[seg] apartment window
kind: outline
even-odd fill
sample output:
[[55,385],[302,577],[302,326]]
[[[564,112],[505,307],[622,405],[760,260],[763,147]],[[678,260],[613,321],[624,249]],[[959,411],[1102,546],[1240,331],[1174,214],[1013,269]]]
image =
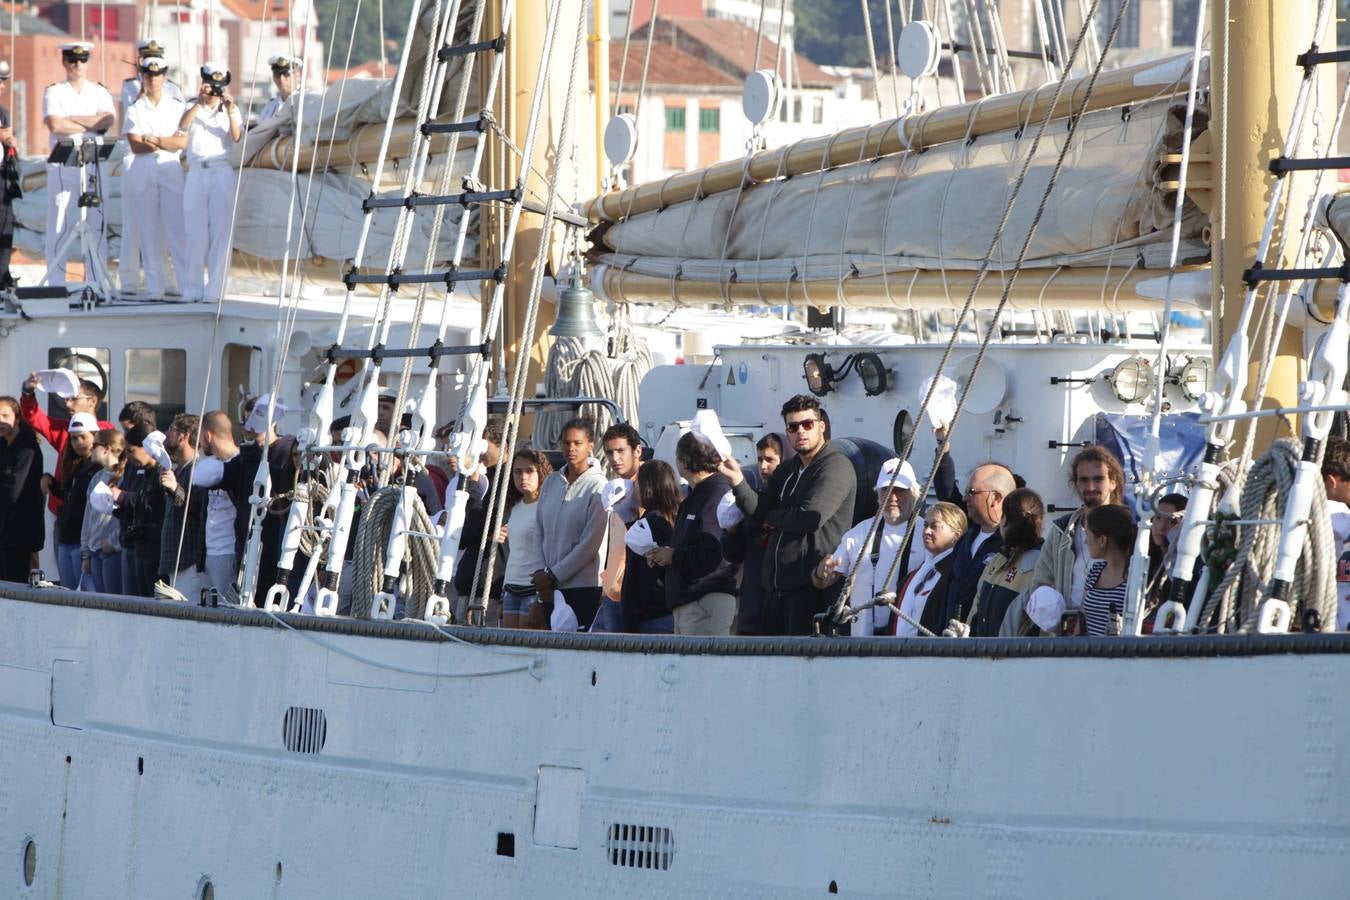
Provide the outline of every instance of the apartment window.
[[148,403],[154,408],[161,426],[165,425],[176,415],[185,411],[186,391],[186,351],[181,349],[129,349],[125,351],[124,397],[126,402],[141,401]]
[[681,132],[685,130],[686,126],[686,110],[682,107],[665,107],[665,130],[671,132]]
[[802,99],[799,97],[794,99],[793,104],[793,110],[792,121],[796,123],[801,123],[803,120],[803,112]]
[[720,132],[720,109],[714,109],[704,108],[699,110],[699,132]]
[[823,124],[824,118],[824,98],[818,97],[813,100],[812,121],[813,124]]

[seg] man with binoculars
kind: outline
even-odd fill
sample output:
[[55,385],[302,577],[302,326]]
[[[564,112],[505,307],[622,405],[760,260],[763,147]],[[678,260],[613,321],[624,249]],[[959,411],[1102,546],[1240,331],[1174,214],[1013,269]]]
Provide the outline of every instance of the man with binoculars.
[[201,69],[202,83],[197,99],[188,106],[179,123],[179,133],[186,136],[186,156],[188,167],[184,189],[184,228],[187,245],[187,271],[179,275],[185,301],[219,300],[223,292],[230,251],[229,234],[237,175],[229,160],[229,148],[242,138],[242,121],[238,107],[226,90],[232,75],[222,66],[207,62]]

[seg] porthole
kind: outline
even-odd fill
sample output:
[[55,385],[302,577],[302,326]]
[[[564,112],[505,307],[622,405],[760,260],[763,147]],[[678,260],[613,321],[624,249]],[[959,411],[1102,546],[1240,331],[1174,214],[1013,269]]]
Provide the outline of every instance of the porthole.
[[35,842],[30,838],[24,842],[22,857],[22,874],[25,886],[32,886],[35,880],[37,868],[37,851]]
[[197,894],[197,900],[215,900],[215,894],[213,884],[209,877],[202,877]]

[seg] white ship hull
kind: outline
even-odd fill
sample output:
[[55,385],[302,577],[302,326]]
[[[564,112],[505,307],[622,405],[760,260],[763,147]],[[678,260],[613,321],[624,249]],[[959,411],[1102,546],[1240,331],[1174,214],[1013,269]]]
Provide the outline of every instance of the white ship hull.
[[[299,630],[286,630],[263,614],[13,588],[0,607],[0,897],[178,897],[252,898],[713,896],[1060,897],[1342,897],[1350,880],[1350,713],[1341,698],[1350,673],[1350,635],[1033,641],[760,640],[615,637],[456,631],[476,645],[449,641],[426,625],[285,618]],[[25,885],[25,850],[32,844],[32,885]]]

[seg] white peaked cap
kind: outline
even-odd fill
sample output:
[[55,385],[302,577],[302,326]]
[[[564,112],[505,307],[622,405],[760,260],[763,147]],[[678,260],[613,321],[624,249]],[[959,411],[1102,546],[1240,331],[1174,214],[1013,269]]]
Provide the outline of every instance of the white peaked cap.
[[96,512],[102,515],[109,515],[115,510],[117,505],[113,498],[110,485],[105,481],[96,481],[91,489],[88,501],[89,505]]
[[[266,430],[268,412],[268,408],[271,403],[271,394],[262,394],[258,398],[244,424],[244,429],[255,433],[261,433]],[[276,400],[275,409],[273,416],[273,422],[279,421],[290,409],[282,400]]]
[[625,543],[628,549],[641,556],[658,546],[651,532],[650,526],[646,519],[640,519],[627,529]]
[[579,621],[575,612],[566,601],[561,591],[555,591],[553,599],[553,609],[550,619],[551,630],[557,632],[575,632],[579,630]]
[[613,512],[615,507],[626,500],[634,484],[627,479],[621,478],[615,478],[608,481],[602,491],[602,505],[606,512]]
[[691,432],[702,442],[712,447],[722,459],[730,459],[733,455],[732,448],[722,429],[716,411],[709,409],[704,409],[696,412],[691,425]]
[[716,511],[716,515],[719,526],[724,529],[730,529],[744,520],[744,514],[736,503],[733,491],[727,491],[719,501]]
[[78,395],[80,385],[78,376],[71,370],[63,368],[56,369],[45,369],[38,372],[38,387],[45,391],[67,399],[73,398]]
[[172,461],[164,445],[165,436],[163,432],[156,430],[145,436],[142,443],[143,448],[155,461],[160,467],[166,470],[172,470]]
[[100,429],[98,421],[91,413],[80,412],[73,415],[68,424],[67,432],[71,435],[87,433],[97,433]]
[[[879,491],[890,488],[894,476],[894,488],[907,490],[916,495],[919,489],[919,485],[913,468],[907,461],[903,462],[897,458],[893,458],[883,463],[876,482],[874,490]],[[895,475],[898,467],[899,474]]]
[[[927,414],[934,427],[944,427],[950,424],[955,416],[957,396],[957,384],[945,375],[939,375],[927,408]],[[923,400],[927,395],[935,377],[930,376],[922,382],[919,392],[918,401],[921,405]]]
[[1026,604],[1026,614],[1034,623],[1044,631],[1051,631],[1059,626],[1063,615],[1067,608],[1065,597],[1051,586],[1044,585],[1034,589],[1028,597]]

